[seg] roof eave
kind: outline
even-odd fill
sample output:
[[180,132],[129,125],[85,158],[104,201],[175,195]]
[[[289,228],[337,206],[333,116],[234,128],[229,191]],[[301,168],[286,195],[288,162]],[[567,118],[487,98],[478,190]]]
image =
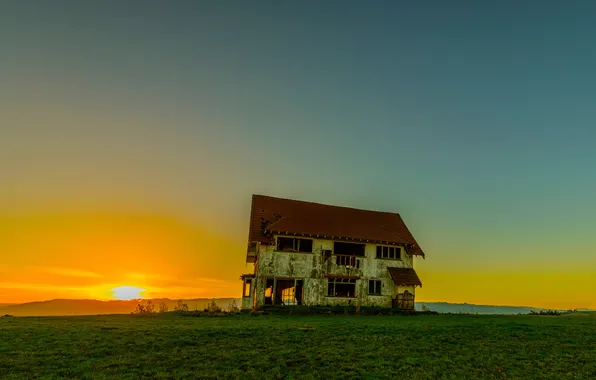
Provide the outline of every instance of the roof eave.
[[[278,230],[267,227],[265,230],[265,234],[277,234],[282,235],[301,236],[315,238],[321,238],[331,240],[345,240],[354,242],[359,243],[366,243],[388,245],[405,246],[410,243],[390,241],[378,240],[371,239],[328,235],[316,234],[299,232]],[[413,255],[420,255],[424,256],[424,253],[413,253]]]

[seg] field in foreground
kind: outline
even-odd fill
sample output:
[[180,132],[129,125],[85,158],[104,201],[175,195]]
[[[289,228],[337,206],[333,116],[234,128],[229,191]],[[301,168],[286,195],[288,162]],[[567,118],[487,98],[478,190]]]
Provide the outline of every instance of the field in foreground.
[[586,378],[596,378],[596,316],[478,316],[466,315],[384,316],[264,316],[190,317],[168,313],[164,315],[146,316],[121,315],[77,317],[0,318],[0,379],[59,378],[306,378]]

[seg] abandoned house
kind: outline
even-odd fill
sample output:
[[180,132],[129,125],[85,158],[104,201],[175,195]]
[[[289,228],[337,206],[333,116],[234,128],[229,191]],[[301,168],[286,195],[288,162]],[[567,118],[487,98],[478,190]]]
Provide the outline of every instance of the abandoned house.
[[242,309],[258,309],[268,305],[336,306],[341,305],[386,307],[413,309],[416,286],[422,285],[413,267],[415,255],[424,257],[424,253],[398,213],[370,211],[259,195],[253,195],[252,201],[246,262],[253,264],[253,273],[242,275],[243,287]]

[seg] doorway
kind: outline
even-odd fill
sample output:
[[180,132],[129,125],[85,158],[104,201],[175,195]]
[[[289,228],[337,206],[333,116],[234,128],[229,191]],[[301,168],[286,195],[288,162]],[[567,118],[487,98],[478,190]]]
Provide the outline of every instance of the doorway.
[[[283,279],[267,279],[267,284],[265,298],[265,304],[271,304],[281,306],[303,305],[303,297],[304,279],[286,278]],[[270,292],[272,293],[271,298],[268,297]]]

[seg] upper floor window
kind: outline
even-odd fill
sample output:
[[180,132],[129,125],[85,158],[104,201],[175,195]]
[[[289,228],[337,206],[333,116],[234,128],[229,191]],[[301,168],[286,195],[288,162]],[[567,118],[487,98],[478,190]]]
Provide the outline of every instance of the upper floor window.
[[346,255],[335,255],[335,257],[336,265],[341,266],[349,266],[359,268],[360,266],[360,259],[357,259],[356,256]]
[[344,255],[365,256],[365,244],[350,243],[344,242],[334,242],[334,254],[338,255]]
[[401,247],[378,246],[377,246],[376,258],[379,259],[390,259],[401,260]]
[[293,238],[287,237],[277,237],[277,251],[296,252],[303,252],[312,253],[313,241],[312,239]]

